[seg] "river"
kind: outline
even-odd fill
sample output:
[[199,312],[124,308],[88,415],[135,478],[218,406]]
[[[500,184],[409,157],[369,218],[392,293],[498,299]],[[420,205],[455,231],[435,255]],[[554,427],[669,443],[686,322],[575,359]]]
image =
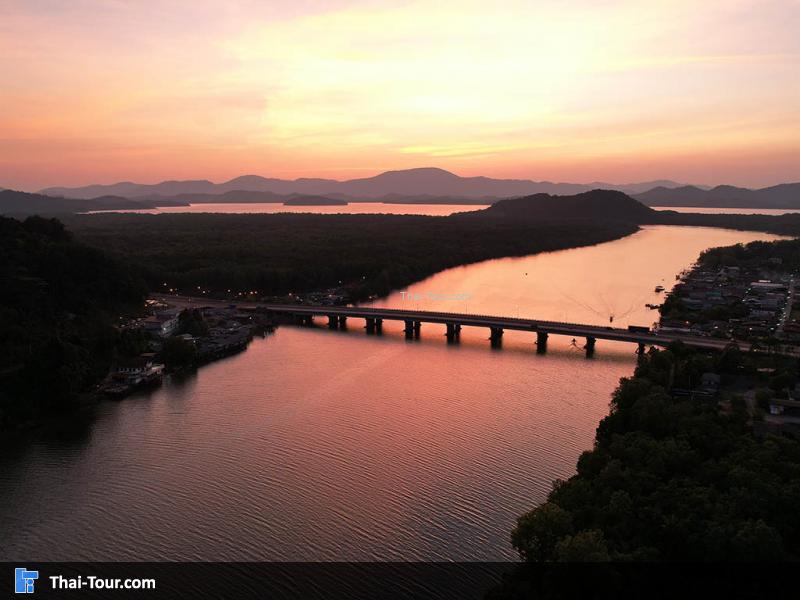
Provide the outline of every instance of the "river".
[[739,207],[731,208],[709,207],[661,207],[653,206],[652,209],[659,210],[673,211],[681,213],[720,214],[761,214],[774,216],[778,216],[786,214],[800,213],[800,209],[780,208],[755,208]]
[[[148,214],[201,213],[231,213],[268,214],[284,212],[299,213],[334,214],[407,214],[437,216],[446,216],[454,213],[479,210],[487,208],[489,204],[400,204],[377,202],[351,202],[346,205],[317,206],[287,205],[279,203],[198,203],[185,206],[166,206],[144,209],[89,211],[93,213],[118,212]],[[651,207],[657,210],[667,210],[685,213],[726,214],[756,214],[779,215],[800,212],[800,209],[727,208],[677,207]]]
[[[600,341],[592,360],[566,338],[551,337],[547,355],[536,355],[533,334],[506,332],[501,349],[491,349],[486,330],[464,328],[459,344],[447,345],[442,326],[424,325],[420,340],[405,341],[400,324],[386,322],[383,336],[367,335],[360,320],[351,319],[347,331],[283,326],[239,355],[202,367],[193,375],[171,378],[158,390],[98,406],[95,422],[76,430],[40,431],[23,443],[3,443],[0,465],[0,560],[504,560],[516,558],[508,538],[517,516],[544,500],[554,479],[570,477],[580,452],[591,447],[597,422],[607,413],[610,395],[620,378],[631,374],[635,363],[634,346]],[[494,260],[444,271],[375,304],[526,316],[593,323],[650,324],[657,315],[643,304],[660,300],[654,286],[671,287],[677,273],[690,265],[704,248],[776,236],[717,229],[650,226],[627,238],[594,246],[526,257]]]
[[285,213],[348,214],[406,214],[436,216],[445,216],[455,213],[485,209],[489,204],[401,204],[377,202],[352,202],[345,205],[285,205],[281,203],[199,203],[186,206],[167,206],[145,209],[89,211],[93,213],[115,212],[151,214],[198,213],[217,213],[262,214]]

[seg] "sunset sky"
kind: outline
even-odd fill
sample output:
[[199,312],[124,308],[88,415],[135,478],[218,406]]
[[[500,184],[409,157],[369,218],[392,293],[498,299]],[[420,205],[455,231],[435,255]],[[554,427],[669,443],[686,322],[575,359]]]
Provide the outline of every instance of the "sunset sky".
[[77,185],[132,180],[147,183],[168,179],[226,179],[248,173],[289,178],[316,176],[346,179],[398,168],[437,166],[462,174],[584,182],[601,180],[619,183],[664,178],[697,183],[760,186],[800,179],[800,0],[529,0],[524,2],[295,0],[291,2],[172,0],[129,2],[121,0],[0,0],[0,187],[34,190],[50,185]]

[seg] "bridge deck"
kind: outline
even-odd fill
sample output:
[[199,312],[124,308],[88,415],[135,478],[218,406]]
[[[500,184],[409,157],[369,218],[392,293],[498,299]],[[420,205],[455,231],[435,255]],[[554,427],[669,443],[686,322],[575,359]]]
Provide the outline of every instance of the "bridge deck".
[[[477,314],[365,307],[317,306],[297,305],[259,304],[259,307],[278,313],[315,316],[339,316],[447,324],[537,332],[576,337],[591,337],[597,339],[637,343],[659,346],[665,346],[677,340],[691,346],[713,349],[723,349],[730,344],[732,340],[727,340],[670,333],[638,332],[627,329],[584,324]],[[750,344],[745,342],[737,342],[740,348],[745,351],[750,348]]]
[[[245,302],[236,306],[256,307],[283,314],[302,316],[340,316],[369,319],[378,319],[459,325],[536,332],[559,335],[660,346],[664,346],[677,341],[693,347],[721,350],[734,343],[743,351],[749,351],[752,345],[748,342],[662,332],[637,332],[626,329],[595,325],[478,314],[394,309],[381,307],[292,305],[255,303]],[[172,303],[183,303],[188,306],[228,306],[228,302],[206,298],[153,294],[155,298]],[[798,356],[797,350],[791,349],[779,353],[792,356]]]

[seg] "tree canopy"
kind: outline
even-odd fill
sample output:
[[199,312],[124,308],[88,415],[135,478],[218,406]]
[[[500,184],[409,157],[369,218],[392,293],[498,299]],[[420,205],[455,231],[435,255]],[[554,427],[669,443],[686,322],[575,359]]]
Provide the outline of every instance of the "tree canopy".
[[112,326],[123,312],[142,306],[147,287],[139,276],[101,251],[76,242],[59,220],[30,217],[23,221],[0,217],[0,285],[4,293],[0,306],[0,424],[38,417],[44,412],[69,406],[86,387],[106,374],[119,334]]
[[719,355],[713,359],[678,346],[670,350],[652,351],[642,359],[633,377],[623,379],[613,396],[610,413],[598,425],[594,450],[583,453],[577,463],[577,474],[568,480],[556,482],[547,502],[521,517],[511,537],[515,547],[526,561],[658,560],[663,561],[748,561],[797,559],[800,554],[800,441],[777,436],[755,437],[745,408],[737,403],[728,414],[719,410],[718,399],[671,395],[670,382],[691,380],[692,373],[711,366],[723,372],[732,366]]

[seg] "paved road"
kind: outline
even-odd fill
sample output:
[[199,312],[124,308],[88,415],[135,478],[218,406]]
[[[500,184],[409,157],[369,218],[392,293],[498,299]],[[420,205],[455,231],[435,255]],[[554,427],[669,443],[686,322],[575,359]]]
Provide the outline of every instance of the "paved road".
[[[728,346],[732,341],[713,338],[672,333],[640,332],[626,329],[584,324],[509,317],[504,316],[366,307],[318,306],[238,302],[229,302],[204,298],[181,296],[153,295],[171,304],[188,307],[207,306],[225,306],[257,307],[276,312],[295,315],[324,316],[339,316],[448,324],[537,332],[564,336],[600,339],[658,346],[665,346],[677,340],[694,347],[721,350]],[[738,341],[740,350],[747,351],[751,348],[748,342]]]

